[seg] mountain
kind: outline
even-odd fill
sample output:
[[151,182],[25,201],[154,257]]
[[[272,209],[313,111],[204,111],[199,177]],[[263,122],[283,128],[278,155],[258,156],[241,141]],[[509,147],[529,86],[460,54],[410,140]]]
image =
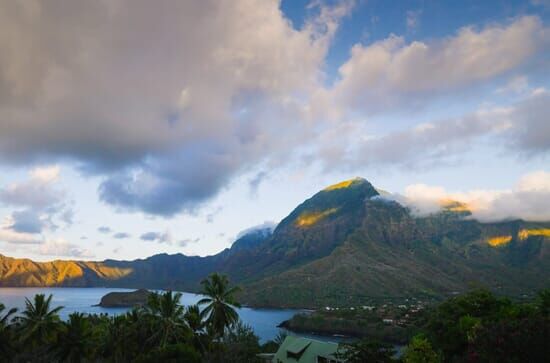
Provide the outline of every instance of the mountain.
[[417,218],[407,208],[392,200],[364,179],[357,178],[327,187],[302,203],[277,225],[276,229],[254,230],[239,237],[232,246],[216,255],[204,257],[191,257],[180,254],[173,255],[159,254],[146,259],[130,261],[107,260],[102,262],[58,261],[43,263],[0,256],[0,286],[103,286],[137,288],[160,288],[196,291],[200,288],[200,281],[213,271],[228,274],[231,280],[243,286],[242,301],[252,306],[303,307],[366,304],[377,299],[398,299],[421,296],[435,298],[466,290],[473,284],[484,285],[502,294],[517,296],[550,286],[550,223],[536,223],[517,220],[498,223],[481,223],[471,218],[467,207],[457,202],[447,201],[439,213]]

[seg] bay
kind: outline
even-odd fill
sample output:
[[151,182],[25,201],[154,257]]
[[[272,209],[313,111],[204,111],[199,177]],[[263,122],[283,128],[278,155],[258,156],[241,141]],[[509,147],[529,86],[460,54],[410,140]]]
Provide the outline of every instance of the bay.
[[[93,314],[107,314],[111,315],[122,314],[129,310],[128,308],[107,308],[95,306],[106,293],[117,291],[133,291],[133,289],[111,288],[0,288],[0,302],[8,308],[17,307],[21,312],[25,307],[25,298],[33,299],[35,294],[53,295],[52,302],[53,307],[58,306],[63,306],[60,315],[62,319],[67,319],[72,312],[79,312]],[[275,338],[278,333],[285,330],[276,327],[283,321],[289,319],[295,314],[304,310],[296,309],[259,309],[244,307],[238,310],[239,316],[244,323],[250,325],[262,343]],[[181,303],[186,306],[194,304],[203,297],[197,294],[182,292]],[[326,341],[336,341],[338,337],[316,337]],[[287,333],[295,335],[308,336],[304,334]]]

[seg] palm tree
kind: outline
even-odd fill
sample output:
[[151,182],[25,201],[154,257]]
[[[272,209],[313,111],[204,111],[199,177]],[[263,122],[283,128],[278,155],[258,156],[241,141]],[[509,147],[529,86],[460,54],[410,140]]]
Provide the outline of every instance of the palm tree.
[[[11,308],[5,315],[0,318],[0,329],[3,329],[7,327],[11,316],[17,312],[17,308]],[[5,309],[5,305],[1,303],[0,304],[0,315]]]
[[204,327],[204,323],[202,319],[199,306],[197,304],[188,306],[184,315],[184,318],[187,324],[193,333],[193,343],[196,349],[201,352],[205,352],[205,344],[203,343],[203,339],[205,336],[203,329]]
[[234,296],[240,289],[236,287],[229,288],[229,282],[227,276],[214,273],[200,283],[203,285],[202,294],[207,296],[198,302],[198,305],[208,305],[201,311],[201,316],[206,319],[207,323],[217,337],[221,337],[226,328],[230,327],[237,322],[239,318],[236,309],[240,307]]
[[36,294],[33,303],[27,297],[25,301],[26,308],[18,319],[22,333],[21,340],[27,344],[29,344],[33,347],[39,347],[43,348],[55,338],[61,326],[62,327],[58,313],[63,307],[61,306],[51,309],[51,304],[52,294],[47,299],[44,294]]
[[169,291],[162,294],[154,293],[150,293],[145,309],[152,318],[155,334],[150,338],[156,338],[160,337],[160,347],[164,347],[168,344],[179,342],[186,332],[187,327],[185,324],[184,315],[185,311],[184,306],[180,304],[182,293],[173,293]]
[[[0,315],[0,356],[8,358],[14,353],[12,336],[11,333],[11,329],[9,329],[9,324],[11,316],[17,312],[17,308],[12,308],[6,313],[2,316]],[[5,310],[5,306],[0,303],[0,314]]]
[[197,334],[201,332],[204,326],[204,324],[201,317],[199,305],[195,305],[197,304],[188,306],[184,315],[184,319],[189,327],[193,332],[193,333]]
[[74,313],[69,316],[69,320],[64,324],[64,328],[61,332],[59,341],[57,345],[59,359],[64,362],[79,362],[87,358],[92,358],[94,352],[96,347],[96,341],[94,332],[88,317],[81,313]]

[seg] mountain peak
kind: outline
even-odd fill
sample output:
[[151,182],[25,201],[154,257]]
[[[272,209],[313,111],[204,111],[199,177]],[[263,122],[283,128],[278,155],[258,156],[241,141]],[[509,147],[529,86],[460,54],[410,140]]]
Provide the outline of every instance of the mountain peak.
[[329,186],[322,190],[325,191],[332,191],[334,190],[343,189],[367,183],[368,185],[368,181],[366,179],[359,177],[355,177],[355,178],[343,181],[340,182]]

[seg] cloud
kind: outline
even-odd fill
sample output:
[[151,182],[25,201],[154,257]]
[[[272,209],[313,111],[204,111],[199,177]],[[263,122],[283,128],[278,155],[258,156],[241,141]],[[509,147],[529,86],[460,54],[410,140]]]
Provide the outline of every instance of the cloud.
[[219,206],[217,207],[206,215],[206,222],[209,223],[213,223],[214,221],[215,216],[222,212],[223,211],[223,207],[221,206]]
[[531,96],[521,102],[514,108],[510,117],[513,121],[513,127],[508,135],[512,147],[519,151],[523,154],[529,156],[545,154],[550,150],[550,124],[549,120],[550,110],[550,92],[543,89],[535,89]]
[[161,233],[159,232],[146,232],[140,236],[140,239],[146,241],[155,241],[159,243],[163,243],[170,244],[172,243],[172,237],[170,233],[168,232]]
[[10,229],[0,228],[0,241],[1,241],[13,244],[41,244],[43,241],[41,237],[34,234],[17,232]]
[[30,170],[28,179],[20,182],[16,182],[6,186],[0,187],[0,203],[9,206],[18,208],[7,217],[7,224],[3,228],[11,230],[9,239],[24,241],[42,241],[42,236],[29,236],[58,229],[60,223],[65,226],[72,225],[74,216],[73,203],[68,199],[64,190],[60,188],[59,183],[60,168],[56,166],[38,167]]
[[116,239],[126,239],[130,237],[131,237],[131,235],[127,233],[123,232],[120,232],[116,233],[112,236]]
[[32,169],[29,173],[29,179],[19,183],[13,183],[3,188],[0,188],[0,202],[10,206],[25,207],[39,209],[45,209],[61,203],[65,197],[65,192],[56,187],[55,183],[58,179],[59,169],[56,165],[55,167],[38,168]]
[[266,235],[271,234],[276,227],[277,227],[277,223],[276,223],[272,221],[265,221],[264,223],[248,228],[238,233],[236,239],[238,239],[248,234],[255,232],[261,231],[262,233]]
[[422,13],[422,10],[411,10],[406,12],[406,25],[408,30],[412,30],[414,31],[419,25],[420,21],[420,17]]
[[34,234],[40,233],[42,230],[44,222],[40,219],[39,215],[32,211],[28,210],[24,210],[22,211],[16,211],[12,213],[13,223],[11,227],[15,232],[29,233]]
[[178,242],[178,246],[181,247],[186,247],[190,244],[194,243],[198,243],[200,240],[200,238],[196,238],[194,239],[185,239]]
[[46,240],[44,244],[39,247],[38,253],[42,255],[55,256],[71,257],[80,258],[91,258],[95,256],[88,249],[84,249],[79,246],[75,244],[70,243],[61,237],[56,239],[50,239]]
[[506,25],[492,24],[482,29],[467,27],[461,28],[453,37],[425,42],[415,40],[407,45],[403,37],[392,35],[385,39],[366,46],[359,43],[352,48],[350,59],[339,68],[340,79],[335,85],[331,93],[336,100],[336,107],[350,107],[354,110],[369,113],[373,113],[394,108],[415,105],[450,91],[468,86],[502,75],[523,65],[535,55],[548,47],[548,29],[544,27],[540,19],[534,16],[522,16]]
[[41,167],[34,168],[36,169],[31,170],[30,174],[33,179],[41,182],[47,184],[58,180],[60,172],[60,167],[56,165],[51,166]]
[[525,92],[529,89],[529,84],[528,80],[526,76],[515,76],[509,80],[507,84],[497,89],[496,93],[504,94],[508,93],[517,94],[521,94]]
[[102,174],[106,179],[99,189],[101,200],[120,209],[168,216],[192,209],[215,194],[233,177],[248,166],[266,157],[271,151],[284,150],[285,141],[274,137],[273,130],[285,128],[292,132],[303,127],[294,116],[306,95],[321,84],[324,60],[341,18],[350,12],[353,2],[345,1],[332,6],[317,4],[301,29],[295,29],[281,11],[277,0],[257,0],[174,2],[151,8],[148,2],[123,0],[115,2],[68,3],[54,0],[51,4],[10,2],[1,4],[0,19],[3,28],[0,41],[0,94],[0,158],[3,162],[19,164],[31,161],[58,160],[74,160],[85,172]]
[[395,195],[389,198],[395,199],[401,203],[410,207],[412,211],[418,215],[426,215],[437,212],[449,201],[457,201],[465,204],[472,212],[472,217],[483,222],[490,222],[520,219],[531,221],[550,221],[550,210],[547,205],[550,198],[550,171],[537,171],[521,177],[514,187],[509,190],[478,190],[451,192],[440,186],[431,186],[423,184],[416,184],[408,186],[405,190],[404,195]]
[[427,168],[446,163],[453,163],[475,144],[484,141],[494,149],[501,153],[508,153],[514,156],[523,155],[527,157],[546,157],[550,149],[550,124],[547,117],[550,112],[550,92],[540,89],[536,89],[515,103],[505,107],[495,106],[480,109],[472,113],[455,118],[419,124],[407,129],[394,131],[381,135],[369,135],[361,124],[349,123],[338,129],[329,130],[326,135],[319,137],[321,147],[315,151],[313,156],[322,159],[327,170],[336,168],[347,170],[355,168],[371,166],[386,167],[390,165],[413,169]]
[[267,177],[268,179],[268,173],[264,171],[259,171],[253,178],[249,180],[250,195],[254,197],[255,196],[257,196],[259,186]]
[[107,234],[112,232],[112,229],[110,227],[106,226],[101,226],[97,228],[97,231],[104,234]]

